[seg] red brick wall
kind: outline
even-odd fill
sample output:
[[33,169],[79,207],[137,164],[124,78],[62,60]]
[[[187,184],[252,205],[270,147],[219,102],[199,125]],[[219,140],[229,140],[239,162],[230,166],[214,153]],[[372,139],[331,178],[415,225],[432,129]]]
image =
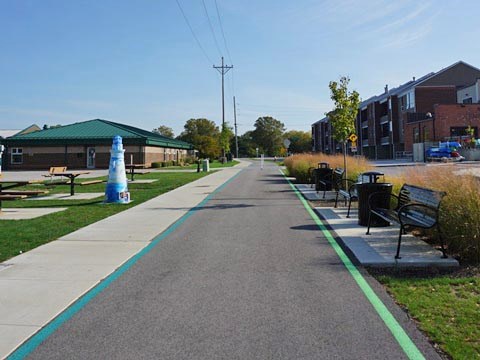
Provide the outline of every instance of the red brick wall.
[[450,137],[450,127],[475,126],[480,129],[480,104],[458,104],[456,105],[437,105],[435,108],[435,126],[436,136],[438,140],[442,140],[445,137]]
[[421,113],[434,112],[434,104],[455,104],[457,99],[456,89],[455,86],[444,86],[428,87],[426,86],[422,87],[420,86],[415,89],[415,104],[416,112]]
[[465,127],[469,126],[480,128],[480,104],[443,104],[434,106],[434,118],[435,119],[406,125],[405,128],[405,151],[412,151],[413,147],[413,136],[415,128],[419,129],[419,133],[421,141],[423,140],[425,131],[428,131],[430,140],[435,141],[441,141],[450,136],[450,127]]

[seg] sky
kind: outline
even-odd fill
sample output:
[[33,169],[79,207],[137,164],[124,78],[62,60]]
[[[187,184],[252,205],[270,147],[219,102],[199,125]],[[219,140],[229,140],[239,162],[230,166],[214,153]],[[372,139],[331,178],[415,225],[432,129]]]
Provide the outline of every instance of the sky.
[[225,56],[225,64],[234,66],[225,76],[225,120],[232,126],[234,122],[233,95],[236,99],[238,135],[253,129],[257,118],[271,115],[284,123],[287,130],[310,131],[312,124],[333,108],[328,83],[347,75],[351,80],[349,88],[358,91],[362,99],[382,93],[386,83],[392,88],[433,71],[437,71],[461,60],[480,68],[480,49],[478,45],[480,0],[404,0],[400,1],[380,0],[116,0],[0,0],[0,129],[23,129],[32,124],[63,125],[99,118],[151,130],[162,125],[171,127],[178,136],[189,118],[206,118],[222,125],[221,76],[212,66],[221,64],[221,56]]

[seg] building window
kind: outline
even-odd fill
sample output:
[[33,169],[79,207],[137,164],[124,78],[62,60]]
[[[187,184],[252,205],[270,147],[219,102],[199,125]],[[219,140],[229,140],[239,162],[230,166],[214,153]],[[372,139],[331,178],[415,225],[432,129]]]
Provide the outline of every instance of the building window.
[[406,100],[406,109],[414,109],[415,107],[415,100],[414,91],[411,91],[407,93]]
[[413,143],[419,143],[420,141],[419,129],[416,126],[413,130]]
[[368,128],[362,128],[361,131],[361,135],[362,139],[368,139]]
[[23,149],[21,148],[12,148],[11,153],[11,164],[22,164],[23,162]]
[[389,135],[389,124],[388,122],[381,125],[381,137],[388,137]]
[[473,103],[473,99],[474,98],[471,97],[467,98],[463,100],[463,104],[471,104]]

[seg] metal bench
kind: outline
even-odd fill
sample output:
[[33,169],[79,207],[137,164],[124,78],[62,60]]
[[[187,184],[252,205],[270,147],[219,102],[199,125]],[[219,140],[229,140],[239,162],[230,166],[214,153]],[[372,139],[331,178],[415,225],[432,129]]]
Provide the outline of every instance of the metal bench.
[[[378,193],[374,193],[369,196],[369,207],[370,209],[368,223],[368,228],[366,234],[370,235],[371,216],[375,215],[391,223],[400,225],[397,249],[395,258],[400,260],[400,248],[403,233],[406,233],[406,228],[416,228],[429,229],[436,227],[439,238],[441,243],[442,257],[447,258],[443,239],[440,231],[439,222],[439,209],[441,201],[446,193],[408,184],[404,184],[401,189],[398,196],[393,194]],[[392,209],[380,208],[373,207],[375,203],[373,200],[375,196],[390,196],[390,203],[393,196],[397,201],[396,207]]]
[[319,185],[323,188],[323,198],[325,198],[326,190],[326,189],[331,187],[333,189],[337,192],[336,196],[338,199],[338,191],[337,189],[341,188],[341,183],[345,172],[343,168],[336,168],[330,175],[318,181]]
[[357,181],[349,179],[342,179],[335,185],[337,186],[336,190],[336,194],[335,207],[337,207],[338,199],[339,195],[343,196],[346,206],[348,200],[348,205],[347,218],[351,217],[350,216],[351,204],[352,201],[358,201],[358,195],[356,187],[356,183]]

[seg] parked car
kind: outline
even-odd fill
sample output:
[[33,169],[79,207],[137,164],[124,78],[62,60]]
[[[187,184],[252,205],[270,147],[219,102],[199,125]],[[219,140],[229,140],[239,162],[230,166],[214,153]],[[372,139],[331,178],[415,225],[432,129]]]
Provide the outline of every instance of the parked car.
[[426,156],[428,160],[436,160],[449,161],[447,160],[456,161],[463,161],[465,158],[458,153],[457,151],[451,148],[447,147],[432,147],[426,151]]

